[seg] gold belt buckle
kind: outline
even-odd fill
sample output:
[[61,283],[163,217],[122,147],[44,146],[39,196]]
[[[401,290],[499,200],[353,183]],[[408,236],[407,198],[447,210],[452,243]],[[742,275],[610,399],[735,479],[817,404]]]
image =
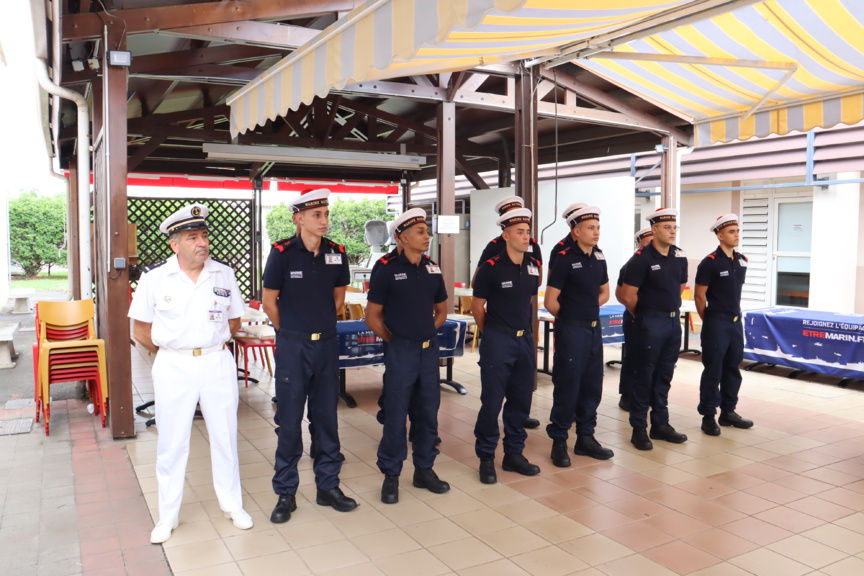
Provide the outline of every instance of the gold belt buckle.
[[735,316],[734,316],[732,320],[733,322],[737,322],[737,321],[739,317],[737,315]]
[[425,349],[429,347],[431,343],[430,339],[426,341],[422,342],[422,349]]
[[676,317],[676,313],[674,311],[669,313],[670,318],[672,318]]
[[593,328],[597,326],[597,321],[592,321],[591,323],[591,327]]
[[310,336],[310,340],[312,341],[316,341],[320,340],[321,333],[312,333]]
[[197,349],[193,349],[192,352],[193,357],[197,357],[202,355],[202,349],[200,348],[195,348]]
[[524,330],[519,330],[516,332],[516,336],[518,337],[522,337],[524,334]]

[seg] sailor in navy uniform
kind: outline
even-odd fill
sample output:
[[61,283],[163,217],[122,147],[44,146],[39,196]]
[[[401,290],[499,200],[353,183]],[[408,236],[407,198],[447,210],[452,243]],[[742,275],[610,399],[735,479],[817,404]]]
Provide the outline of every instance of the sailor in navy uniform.
[[553,371],[553,401],[547,433],[553,441],[550,457],[557,468],[571,466],[567,445],[568,434],[575,418],[577,439],[574,445],[574,453],[601,460],[609,459],[614,455],[613,451],[600,445],[594,436],[598,408],[602,395],[603,365],[603,351],[599,307],[606,303],[610,297],[608,274],[605,256],[597,246],[600,234],[600,208],[590,206],[573,211],[568,217],[573,243],[559,253],[549,274],[544,302],[545,307],[555,318],[555,351]]
[[480,345],[481,405],[475,426],[475,453],[480,460],[479,475],[481,483],[490,484],[497,482],[494,459],[500,435],[497,417],[502,412],[504,431],[502,469],[528,476],[538,475],[541,469],[527,460],[523,454],[526,436],[525,421],[529,413],[533,394],[536,357],[532,312],[536,304],[540,264],[530,253],[531,210],[518,208],[504,214],[496,221],[503,230],[505,249],[480,265],[474,284],[472,310],[478,329],[484,333]]
[[[622,327],[624,338],[621,354],[621,370],[619,376],[619,408],[625,411],[629,411],[632,398],[632,381],[635,367],[628,354],[628,341],[632,343],[634,337],[632,333],[633,327],[633,315],[625,308],[623,315]],[[646,247],[652,240],[654,235],[650,226],[641,229],[634,235],[634,241],[637,250]],[[623,280],[626,269],[626,262],[620,270],[617,283],[615,295],[616,299],[621,303]]]
[[159,434],[157,444],[156,469],[158,489],[159,521],[151,534],[151,543],[167,542],[178,523],[189,450],[191,425],[198,403],[207,425],[211,452],[214,489],[221,509],[237,528],[248,529],[254,525],[251,517],[243,510],[237,446],[237,424],[238,394],[235,362],[225,344],[240,327],[245,307],[233,269],[210,258],[207,217],[208,207],[193,203],[173,213],[161,225],[159,230],[168,235],[174,256],[146,268],[139,282],[129,313],[134,322],[133,332],[137,341],[156,356],[152,368]]
[[[697,268],[694,297],[697,310],[703,321],[701,337],[703,370],[700,385],[700,400],[697,411],[703,416],[701,430],[709,435],[716,436],[721,433],[719,425],[746,429],[753,426],[753,422],[737,414],[738,395],[742,380],[739,366],[743,359],[744,338],[742,329],[740,300],[747,269],[747,258],[735,250],[739,243],[739,227],[737,214],[728,214],[718,218],[710,227],[711,232],[715,233],[720,243],[716,250],[704,258]],[[717,407],[720,411],[719,419],[715,421]]]
[[[548,270],[551,271],[555,260],[563,250],[574,245],[573,235],[569,233],[557,243],[550,252],[548,264]],[[587,207],[587,204],[580,202],[572,204],[565,208],[561,215],[562,219],[567,222],[570,215],[576,211]]]
[[[485,262],[504,251],[506,247],[506,242],[503,238],[503,234],[490,241],[482,252],[480,257],[472,279],[472,287],[480,266]],[[495,205],[495,210],[498,214],[499,218],[508,212],[515,209],[524,209],[524,199],[518,196],[507,196]],[[529,251],[531,255],[539,264],[542,270],[543,257],[540,247],[536,240],[532,237],[530,240],[530,247]],[[533,429],[538,428],[540,424],[539,420],[533,418],[528,415],[524,424],[524,428]],[[538,277],[538,286],[543,282]]]
[[399,502],[399,477],[407,455],[406,418],[410,407],[414,408],[415,437],[412,446],[414,472],[412,485],[439,494],[449,491],[449,484],[439,479],[433,469],[438,450],[434,444],[438,434],[437,416],[440,403],[438,329],[446,321],[448,297],[440,267],[423,253],[429,248],[430,237],[425,210],[414,208],[403,213],[394,222],[394,231],[402,246],[402,254],[382,262],[380,268],[370,280],[370,288],[367,299],[366,322],[369,328],[386,342],[384,394],[384,422],[382,439],[379,445],[377,465],[385,476],[381,492],[381,502],[389,504]]
[[301,422],[308,399],[308,419],[313,423],[313,441],[315,445],[314,473],[317,490],[316,503],[345,513],[357,507],[356,501],[344,495],[339,486],[341,465],[337,415],[339,380],[338,339],[336,335],[336,316],[343,303],[349,279],[349,266],[343,247],[325,238],[329,220],[329,189],[317,189],[294,198],[290,204],[298,233],[293,238],[277,242],[273,245],[264,270],[262,304],[277,333],[275,381],[277,408],[274,418],[278,440],[275,457],[273,488],[279,498],[270,518],[273,523],[287,522],[296,507],[296,494],[299,483],[297,464],[302,454]]
[[[688,279],[688,264],[686,254],[674,244],[677,233],[678,210],[661,208],[647,217],[653,232],[653,242],[634,254],[627,263],[621,290],[621,301],[634,317],[633,345],[627,348],[636,368],[633,381],[632,398],[629,421],[633,429],[631,442],[638,450],[651,450],[653,446],[651,439],[662,440],[673,443],[684,443],[688,436],[676,431],[669,423],[668,396],[681,341],[680,309],[682,292]],[[650,439],[647,427],[649,406],[651,420]]]

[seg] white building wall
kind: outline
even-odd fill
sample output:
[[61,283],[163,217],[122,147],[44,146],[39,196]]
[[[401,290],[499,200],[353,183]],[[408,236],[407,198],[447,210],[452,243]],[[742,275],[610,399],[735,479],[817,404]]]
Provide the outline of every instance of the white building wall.
[[676,244],[687,253],[689,278],[687,283],[692,289],[695,279],[696,269],[703,258],[715,250],[718,245],[717,236],[709,231],[710,225],[720,216],[733,212],[731,204],[732,200],[732,192],[720,192],[689,194],[682,191],[680,208],[679,231]]

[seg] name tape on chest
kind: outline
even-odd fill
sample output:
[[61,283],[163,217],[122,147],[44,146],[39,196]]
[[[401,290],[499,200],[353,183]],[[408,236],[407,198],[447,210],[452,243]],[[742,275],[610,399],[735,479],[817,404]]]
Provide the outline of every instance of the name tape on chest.
[[428,273],[431,274],[442,274],[440,267],[441,266],[433,265],[427,265],[426,268]]
[[583,266],[581,262],[576,262],[572,263],[572,269],[581,269]]
[[527,267],[527,271],[529,275],[535,276],[539,276],[539,268],[535,266],[529,265]]
[[661,269],[661,267],[659,264],[655,264],[650,266],[652,271],[656,271]]
[[325,254],[325,264],[332,265],[342,265],[342,255],[334,253]]
[[231,293],[232,292],[228,289],[215,287],[213,289],[214,294],[221,297],[230,297]]
[[504,281],[501,283],[501,287],[504,288],[512,288],[513,286],[513,282],[511,281]]
[[722,277],[728,277],[729,275],[729,271],[727,270],[722,270],[724,271],[720,271],[719,276]]
[[293,279],[302,279],[303,277],[303,272],[301,271],[290,271],[290,278]]
[[407,273],[397,273],[395,274],[394,275],[394,280],[407,280],[408,276],[407,277]]

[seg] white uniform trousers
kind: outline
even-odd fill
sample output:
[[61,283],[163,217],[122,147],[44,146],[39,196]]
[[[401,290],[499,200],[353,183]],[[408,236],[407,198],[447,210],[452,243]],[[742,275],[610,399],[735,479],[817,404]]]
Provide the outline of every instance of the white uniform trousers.
[[205,420],[210,443],[213,484],[221,509],[227,513],[242,509],[242,500],[237,442],[238,389],[236,367],[232,354],[226,349],[196,357],[162,349],[156,356],[152,370],[154,385],[158,434],[156,467],[158,487],[159,522],[173,523],[178,517],[182,499],[193,418],[198,402]]

